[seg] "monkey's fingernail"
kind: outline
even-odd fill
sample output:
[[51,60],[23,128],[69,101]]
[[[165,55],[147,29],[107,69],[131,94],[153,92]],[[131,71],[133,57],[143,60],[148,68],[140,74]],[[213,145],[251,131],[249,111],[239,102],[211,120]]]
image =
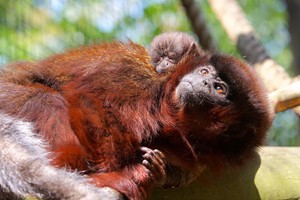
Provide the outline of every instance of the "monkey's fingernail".
[[156,153],[163,159],[165,158],[165,155],[160,151],[156,149],[153,151]]
[[142,163],[142,164],[146,166],[150,166],[150,164],[147,160],[143,160]]
[[147,152],[151,151],[149,148],[145,147],[140,147],[139,149],[144,152],[149,153]]

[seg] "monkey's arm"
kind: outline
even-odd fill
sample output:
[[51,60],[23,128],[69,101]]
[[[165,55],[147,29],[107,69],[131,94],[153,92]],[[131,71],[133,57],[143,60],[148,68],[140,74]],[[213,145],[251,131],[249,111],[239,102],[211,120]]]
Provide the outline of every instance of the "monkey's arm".
[[[188,184],[197,178],[197,173],[191,171],[185,170],[181,168],[169,165],[166,164],[166,156],[160,151],[156,149],[153,150],[149,148],[145,147],[141,147],[141,151],[144,152],[143,158],[146,159],[142,162],[151,172],[152,177],[153,175],[153,181],[154,187],[173,188]],[[200,169],[199,172],[201,171]]]
[[125,166],[122,170],[118,171],[114,171],[109,173],[102,173],[90,175],[95,185],[102,187],[109,187],[113,188],[126,195],[130,199],[138,200],[147,198],[150,190],[155,186],[160,186],[164,184],[166,179],[164,155],[159,151],[150,149],[146,147],[141,147],[140,150],[142,153],[143,160],[142,163],[137,163],[130,166]]

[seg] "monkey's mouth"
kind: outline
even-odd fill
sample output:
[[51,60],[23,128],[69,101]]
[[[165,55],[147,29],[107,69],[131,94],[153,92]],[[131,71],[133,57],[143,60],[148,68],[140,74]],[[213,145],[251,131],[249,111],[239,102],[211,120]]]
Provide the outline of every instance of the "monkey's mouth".
[[191,96],[189,95],[193,93],[193,87],[191,83],[186,81],[182,81],[176,88],[176,92],[175,92],[177,97],[184,102],[188,100],[188,99],[185,98],[189,96]]
[[203,105],[204,101],[205,103],[205,97],[209,95],[207,95],[205,90],[200,91],[194,88],[198,86],[196,86],[191,83],[187,81],[183,81],[177,86],[176,91],[176,95],[177,97],[184,105],[189,106],[198,106]]
[[179,85],[183,84],[182,87],[183,87],[187,90],[192,92],[194,90],[193,87],[193,86],[190,82],[186,81],[182,81]]

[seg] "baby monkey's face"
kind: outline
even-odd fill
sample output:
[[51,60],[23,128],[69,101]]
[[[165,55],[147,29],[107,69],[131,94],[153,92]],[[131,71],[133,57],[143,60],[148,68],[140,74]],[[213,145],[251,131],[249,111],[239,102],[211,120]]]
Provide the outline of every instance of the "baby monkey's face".
[[157,51],[157,53],[153,58],[152,64],[156,67],[156,71],[161,74],[162,73],[166,72],[167,70],[171,68],[176,64],[178,63],[182,56],[183,52],[184,51],[178,51],[171,50],[167,51]]
[[196,42],[192,37],[185,33],[179,32],[168,32],[160,35],[156,36],[151,44],[150,51],[149,51],[152,63],[159,74],[163,73],[178,63],[181,59],[188,51],[192,44],[196,44]]

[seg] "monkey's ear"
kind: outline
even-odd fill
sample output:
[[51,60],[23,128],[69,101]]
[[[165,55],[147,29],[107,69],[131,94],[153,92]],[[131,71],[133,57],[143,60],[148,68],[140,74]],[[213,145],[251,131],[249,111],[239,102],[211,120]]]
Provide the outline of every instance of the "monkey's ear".
[[198,49],[198,45],[194,42],[192,43],[191,44],[188,49],[187,54],[189,55],[193,55],[197,54],[199,50]]

